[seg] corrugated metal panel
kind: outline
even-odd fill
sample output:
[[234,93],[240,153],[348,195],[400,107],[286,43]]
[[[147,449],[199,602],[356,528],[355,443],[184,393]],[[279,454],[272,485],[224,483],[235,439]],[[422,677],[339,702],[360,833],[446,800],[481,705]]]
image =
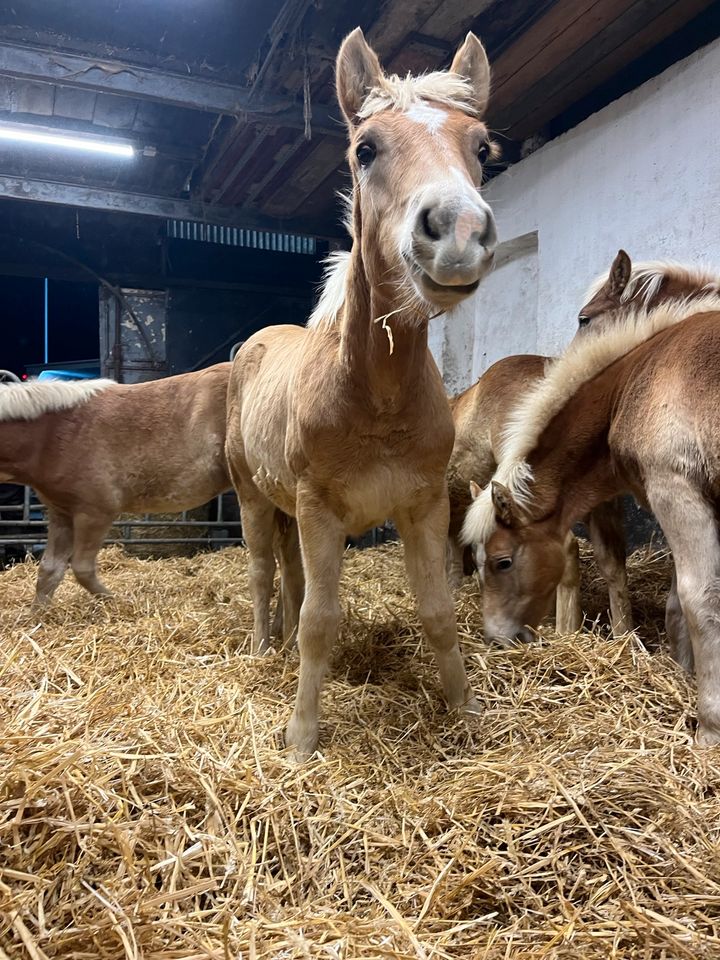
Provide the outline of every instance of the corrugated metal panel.
[[316,241],[314,237],[268,231],[248,230],[234,227],[216,226],[199,222],[167,219],[167,237],[245,247],[310,255],[316,254]]

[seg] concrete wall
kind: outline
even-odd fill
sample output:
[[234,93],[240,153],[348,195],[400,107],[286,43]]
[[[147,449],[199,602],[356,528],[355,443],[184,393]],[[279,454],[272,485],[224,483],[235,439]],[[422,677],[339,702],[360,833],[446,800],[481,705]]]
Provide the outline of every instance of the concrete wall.
[[496,214],[501,242],[495,272],[483,282],[477,294],[460,309],[433,322],[430,342],[450,393],[465,388],[495,360],[513,353],[557,353],[571,339],[586,287],[609,263],[622,245],[635,260],[662,258],[720,263],[720,39],[620,99],[495,178],[483,192]]

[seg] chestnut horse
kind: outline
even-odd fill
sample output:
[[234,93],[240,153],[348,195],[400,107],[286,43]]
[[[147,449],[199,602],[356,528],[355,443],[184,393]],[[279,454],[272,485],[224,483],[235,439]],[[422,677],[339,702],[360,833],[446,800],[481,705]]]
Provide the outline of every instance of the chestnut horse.
[[[472,501],[471,490],[478,484],[484,487],[494,474],[504,428],[512,407],[545,376],[546,365],[553,363],[549,358],[533,355],[518,355],[504,358],[491,366],[474,385],[450,401],[455,427],[455,442],[448,469],[450,505],[450,524],[448,540],[448,570],[451,587],[459,586],[463,571],[463,546],[461,536],[464,517]],[[609,588],[611,620],[614,634],[619,635],[632,629],[632,615],[628,591],[625,561],[625,543],[620,502],[614,502],[597,506],[587,519],[597,565]],[[581,627],[583,618],[580,594],[580,568],[577,542],[571,532],[567,539],[567,563],[556,595],[556,629],[561,633],[573,633]],[[480,547],[475,559],[481,578],[484,570],[482,551]]]
[[231,486],[224,455],[226,398],[230,363],[222,363],[204,370],[140,384],[124,385],[105,380],[75,382],[41,381],[0,387],[0,481],[32,485],[48,509],[48,543],[39,567],[35,603],[40,606],[49,602],[70,564],[77,581],[94,595],[110,593],[97,574],[96,557],[114,518],[122,513],[177,512],[203,504]]
[[[690,293],[642,308],[619,296],[613,319],[597,335],[577,339],[513,414],[494,480],[469,509],[463,533],[468,540],[485,544],[485,622],[489,635],[512,636],[541,621],[565,567],[565,537],[573,522],[594,506],[627,491],[651,507],[663,530],[673,554],[677,580],[677,607],[674,612],[684,625],[676,635],[675,657],[687,667],[696,666],[698,690],[698,744],[720,743],[720,540],[717,521],[720,502],[720,432],[717,426],[717,407],[720,402],[720,296],[710,274],[684,269]],[[659,266],[652,281],[656,284],[664,270]]]
[[336,88],[351,140],[348,155],[352,176],[352,252],[335,257],[321,298],[307,328],[276,326],[255,334],[240,349],[234,361],[228,396],[227,460],[242,504],[243,530],[250,552],[250,583],[255,613],[254,650],[267,646],[273,565],[271,542],[272,517],[277,508],[297,518],[306,587],[299,620],[300,675],[295,705],[285,737],[299,758],[316,749],[321,686],[340,621],[338,589],[345,538],[392,517],[404,541],[407,572],[423,626],[432,645],[448,706],[474,712],[479,709],[468,683],[458,641],[453,602],[444,571],[449,509],[445,473],[453,442],[453,424],[441,379],[428,348],[428,318],[470,296],[490,267],[497,237],[492,213],[480,195],[483,163],[492,150],[482,118],[489,95],[489,67],[482,44],[471,33],[457,52],[449,72],[404,79],[386,75],[358,28],[344,40],[336,62]]

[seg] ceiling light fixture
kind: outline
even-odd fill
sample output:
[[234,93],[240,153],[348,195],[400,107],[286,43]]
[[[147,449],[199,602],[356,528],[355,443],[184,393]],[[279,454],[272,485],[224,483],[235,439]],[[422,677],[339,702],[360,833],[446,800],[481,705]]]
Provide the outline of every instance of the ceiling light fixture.
[[20,124],[0,124],[0,140],[5,141],[42,145],[77,151],[82,151],[130,159],[135,156],[135,149],[131,144],[115,140],[107,140],[87,135],[64,132],[56,132],[47,128],[35,128]]

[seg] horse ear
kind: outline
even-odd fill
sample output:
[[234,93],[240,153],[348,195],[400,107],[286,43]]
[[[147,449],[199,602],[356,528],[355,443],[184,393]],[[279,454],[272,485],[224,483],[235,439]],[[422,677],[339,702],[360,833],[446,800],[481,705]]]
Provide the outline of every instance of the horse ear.
[[469,483],[469,488],[471,497],[474,501],[481,495],[482,489],[475,481],[471,479]]
[[617,254],[611,267],[608,279],[608,292],[611,297],[619,300],[627,285],[631,277],[632,265],[629,255],[624,250],[620,249]]
[[347,36],[340,47],[336,62],[336,87],[339,104],[349,125],[354,126],[358,121],[357,115],[365,99],[372,88],[377,86],[383,74],[378,58],[366,41],[362,30],[358,27]]
[[482,117],[487,106],[490,89],[490,67],[485,50],[481,42],[474,33],[469,32],[464,42],[457,51],[450,67],[450,71],[463,77],[470,81],[477,111]]
[[491,497],[497,520],[505,527],[517,527],[520,523],[519,510],[509,490],[502,484],[493,480],[491,484]]

